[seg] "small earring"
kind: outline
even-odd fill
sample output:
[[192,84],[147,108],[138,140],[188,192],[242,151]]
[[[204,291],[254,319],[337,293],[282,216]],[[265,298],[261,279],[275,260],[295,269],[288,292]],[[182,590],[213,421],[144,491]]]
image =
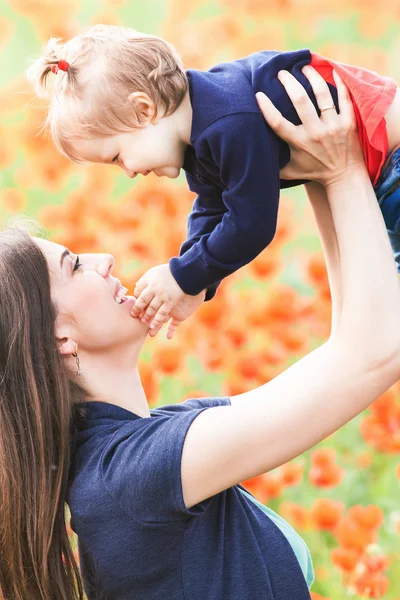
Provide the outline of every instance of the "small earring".
[[76,344],[76,348],[75,353],[72,354],[72,356],[76,358],[76,362],[78,367],[77,375],[80,376],[82,375],[82,373],[80,369],[80,364],[79,357],[77,352],[78,346],[78,344]]

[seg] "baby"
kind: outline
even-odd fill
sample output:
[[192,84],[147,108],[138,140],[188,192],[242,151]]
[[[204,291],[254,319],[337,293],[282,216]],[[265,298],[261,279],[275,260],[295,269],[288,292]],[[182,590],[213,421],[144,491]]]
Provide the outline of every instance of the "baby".
[[[365,69],[335,62],[304,49],[288,52],[260,51],[241,59],[217,65],[206,71],[185,68],[176,49],[165,40],[124,27],[96,25],[62,45],[59,39],[50,39],[43,56],[28,69],[27,74],[40,96],[47,95],[48,75],[55,77],[47,121],[58,151],[76,163],[97,162],[120,166],[130,178],[150,173],[175,179],[184,168],[190,190],[197,194],[188,220],[187,237],[181,247],[179,257],[170,258],[169,263],[152,268],[139,279],[134,290],[136,301],[131,313],[149,323],[154,335],[184,299],[205,292],[205,300],[212,299],[221,280],[248,263],[270,244],[275,235],[280,189],[307,182],[280,180],[280,171],[290,160],[289,146],[275,135],[264,120],[256,99],[256,92],[264,92],[287,119],[296,125],[301,122],[280,80],[283,71],[289,71],[304,87],[321,115],[338,108],[333,69],[338,73],[348,88],[352,99],[365,161],[383,213],[399,272],[400,268],[400,165],[400,94],[395,81]],[[305,75],[309,64],[327,81],[335,103],[318,107],[310,82]],[[168,331],[169,338],[177,326],[190,312],[181,311]]]

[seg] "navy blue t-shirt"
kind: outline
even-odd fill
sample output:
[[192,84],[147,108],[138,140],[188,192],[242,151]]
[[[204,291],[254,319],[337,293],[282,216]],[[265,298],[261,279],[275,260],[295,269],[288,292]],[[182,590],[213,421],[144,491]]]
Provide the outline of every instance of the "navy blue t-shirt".
[[[187,238],[180,248],[180,257],[173,257],[169,263],[174,278],[185,293],[195,295],[207,288],[206,301],[212,298],[221,280],[251,261],[272,242],[276,229],[280,189],[304,183],[304,180],[288,181],[280,180],[279,171],[291,159],[288,144],[276,136],[264,119],[256,101],[255,92],[262,91],[269,97],[285,118],[297,125],[300,121],[292,103],[276,74],[284,68],[300,81],[316,107],[317,103],[308,79],[302,74],[301,69],[312,60],[308,48],[292,52],[260,51],[242,59],[217,65],[207,71],[187,70],[189,92],[193,115],[190,142],[185,153],[184,168],[190,190],[197,194],[188,221]],[[329,84],[334,101],[337,106],[337,89]]]
[[150,410],[152,416],[143,418],[130,411],[109,403],[93,401],[79,404],[87,410],[86,418],[79,423],[67,501],[71,512],[71,527],[78,537],[80,566],[88,600],[310,600],[310,594],[298,561],[287,539],[271,519],[243,494],[241,485],[235,485],[187,509],[183,501],[181,477],[181,454],[186,433],[196,416],[210,407],[230,405],[230,398],[224,397],[195,399]]

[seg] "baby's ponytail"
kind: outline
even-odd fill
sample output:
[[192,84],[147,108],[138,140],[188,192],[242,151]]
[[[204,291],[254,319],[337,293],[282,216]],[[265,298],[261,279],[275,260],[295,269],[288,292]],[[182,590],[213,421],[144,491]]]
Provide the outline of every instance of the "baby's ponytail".
[[[36,94],[41,98],[49,97],[49,84],[48,77],[50,72],[53,77],[54,69],[61,61],[65,61],[65,47],[60,38],[52,37],[46,44],[43,55],[30,66],[26,70],[26,75],[30,83],[34,86]],[[75,70],[73,65],[68,64],[68,69],[65,70],[65,77],[70,81],[76,78]],[[65,83],[62,83],[59,89],[65,87]],[[56,69],[56,73],[60,71],[60,69]],[[58,80],[57,85],[58,88]]]

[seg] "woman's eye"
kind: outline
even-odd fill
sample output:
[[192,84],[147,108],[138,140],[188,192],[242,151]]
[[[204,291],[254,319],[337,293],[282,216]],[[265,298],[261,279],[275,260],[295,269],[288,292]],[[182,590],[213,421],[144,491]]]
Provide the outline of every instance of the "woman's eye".
[[73,271],[76,271],[78,268],[83,266],[83,265],[79,263],[79,257],[78,255],[74,266]]

